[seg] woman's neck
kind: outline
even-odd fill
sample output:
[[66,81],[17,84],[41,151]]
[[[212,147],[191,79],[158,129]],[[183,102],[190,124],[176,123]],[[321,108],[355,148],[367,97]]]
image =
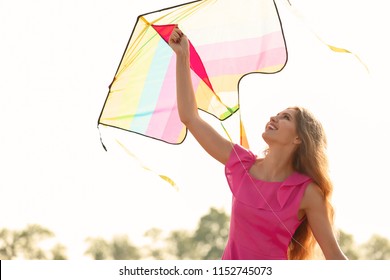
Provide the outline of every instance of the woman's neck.
[[261,162],[261,167],[259,170],[262,178],[267,181],[283,181],[294,172],[292,161],[292,156],[291,152],[288,152],[279,150],[275,150],[269,149],[267,154],[265,158]]

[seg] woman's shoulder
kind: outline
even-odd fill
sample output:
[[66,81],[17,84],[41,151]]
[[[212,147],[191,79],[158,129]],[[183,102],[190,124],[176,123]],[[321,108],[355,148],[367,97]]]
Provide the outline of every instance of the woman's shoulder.
[[319,186],[314,182],[310,182],[307,186],[305,190],[304,194],[302,198],[301,204],[301,208],[305,209],[310,207],[312,205],[318,204],[318,203],[323,201],[323,194]]
[[238,162],[242,163],[253,164],[255,161],[257,157],[252,151],[238,144],[234,144],[232,149],[228,160],[227,165],[230,165]]

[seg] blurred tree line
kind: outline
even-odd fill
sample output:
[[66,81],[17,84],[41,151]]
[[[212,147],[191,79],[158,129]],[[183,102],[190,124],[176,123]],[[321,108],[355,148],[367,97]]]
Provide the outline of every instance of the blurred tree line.
[[66,247],[58,243],[50,248],[42,248],[42,243],[48,239],[54,237],[54,234],[49,230],[39,225],[28,225],[25,229],[19,230],[0,229],[0,259],[3,260],[22,259],[35,260],[45,260],[49,259],[56,260],[62,260],[67,259],[66,254]]
[[[161,260],[168,259],[215,260],[220,259],[227,240],[229,227],[229,216],[222,210],[211,208],[208,213],[201,217],[195,230],[175,230],[165,234],[161,229],[153,228],[145,232],[146,243],[139,247],[135,246],[127,235],[118,235],[109,240],[97,237],[90,237],[85,240],[88,246],[84,254],[90,258],[97,260],[125,260],[152,259]],[[60,243],[56,243],[50,247],[44,248],[43,243],[55,237],[50,230],[38,225],[29,225],[25,229],[19,230],[0,229],[0,259],[5,260],[18,259],[63,260],[67,259],[66,247]],[[366,242],[362,244],[357,244],[352,235],[339,230],[339,243],[342,249],[349,259],[354,260],[364,259],[369,260],[390,260],[390,240],[378,235],[374,235]],[[318,254],[317,258],[321,258],[321,254]]]

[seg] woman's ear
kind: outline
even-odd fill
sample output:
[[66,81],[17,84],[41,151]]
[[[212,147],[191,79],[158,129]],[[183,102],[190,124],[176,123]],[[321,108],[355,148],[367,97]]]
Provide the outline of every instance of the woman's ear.
[[302,141],[298,136],[296,137],[295,138],[293,142],[295,144],[301,144],[302,142]]

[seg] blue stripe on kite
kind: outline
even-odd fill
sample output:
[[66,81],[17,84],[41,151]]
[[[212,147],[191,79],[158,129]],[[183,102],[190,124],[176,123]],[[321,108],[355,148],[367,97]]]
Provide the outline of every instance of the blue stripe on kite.
[[165,77],[166,72],[172,57],[172,50],[162,38],[159,42],[152,60],[141,96],[136,113],[134,117],[130,126],[131,130],[141,133],[145,133],[147,131],[150,120],[155,110],[159,97],[160,93]]

